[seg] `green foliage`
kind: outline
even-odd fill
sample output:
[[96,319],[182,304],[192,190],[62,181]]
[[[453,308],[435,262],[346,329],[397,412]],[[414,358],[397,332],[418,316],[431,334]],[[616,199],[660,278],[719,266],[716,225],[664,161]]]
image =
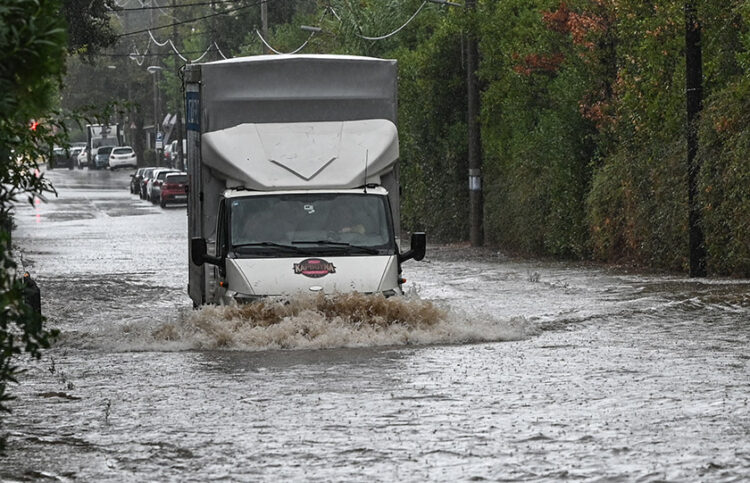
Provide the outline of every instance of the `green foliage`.
[[67,23],[68,37],[68,52],[79,54],[90,62],[94,60],[94,56],[104,47],[111,46],[116,40],[116,35],[109,21],[109,12],[119,10],[114,0],[63,0],[61,9]]
[[428,229],[433,240],[464,240],[468,232],[468,190],[466,142],[466,102],[465,73],[461,61],[461,43],[454,40],[461,37],[457,23],[447,20],[439,23],[432,35],[414,50],[400,49],[392,53],[399,61],[399,126],[401,151],[402,225],[408,231]]
[[750,277],[750,157],[750,129],[750,80],[744,75],[710,98],[700,128],[700,137],[703,143],[699,154],[702,164],[700,197],[703,208],[703,224],[706,235],[706,245],[709,256],[709,268],[712,272],[746,277]]
[[[621,33],[617,45],[618,66],[613,84],[612,108],[612,128],[608,133],[610,142],[595,173],[588,201],[593,254],[598,259],[621,262],[628,261],[659,268],[678,270],[685,269],[687,262],[687,196],[686,159],[684,132],[685,115],[684,74],[684,17],[681,4],[674,2],[655,4],[628,2],[621,4],[616,19],[616,30]],[[642,35],[622,35],[622,33],[638,33]]]
[[[23,298],[23,283],[16,272],[17,267],[11,255],[9,220],[13,202],[23,195],[33,204],[34,197],[54,190],[38,169],[38,164],[55,144],[62,145],[66,138],[65,125],[50,114],[63,71],[66,40],[64,24],[59,14],[59,2],[43,0],[18,0],[0,5],[0,221],[0,288],[0,411],[7,411],[6,403],[10,398],[7,388],[8,382],[15,382],[18,371],[12,360],[23,352],[39,358],[41,349],[49,346],[50,338],[56,334],[43,328],[43,319],[32,311]],[[39,123],[34,130],[30,128],[34,120]]]
[[59,2],[46,0],[15,0],[0,5],[0,94],[0,113],[10,113],[30,119],[33,113],[42,112],[55,92],[59,78],[63,71],[65,50],[60,50],[59,45],[65,45],[65,30],[59,19]]
[[544,24],[542,14],[548,2],[530,2],[517,0],[489,5],[481,17],[483,61],[479,73],[487,85],[482,100],[485,181],[485,204],[486,236],[490,242],[528,253],[547,253],[563,256],[581,257],[587,253],[587,232],[584,207],[590,176],[590,161],[595,148],[595,124],[581,115],[581,104],[592,92],[592,69],[579,57],[580,49],[568,42],[563,42],[560,34],[553,32]]
[[[685,128],[684,2],[620,2],[617,14],[618,62],[613,101],[613,123],[607,148],[601,152],[602,160],[594,175],[592,189],[588,199],[588,211],[594,257],[605,260],[627,261],[656,268],[686,271],[688,262],[688,200]],[[737,110],[748,97],[731,79],[743,76],[741,43],[748,24],[738,17],[738,2],[704,2],[698,12],[702,22],[705,91],[713,94],[706,99],[699,139],[702,147],[700,159],[705,166],[701,173],[703,225],[712,274],[747,273],[747,234],[747,184],[724,171],[728,164],[731,173],[748,173],[747,146],[740,141],[747,124]],[[735,126],[728,131],[722,126]]]
[[615,153],[609,156],[595,174],[588,202],[591,236],[595,257],[606,261],[629,262],[663,269],[684,270],[687,266],[687,239],[688,235],[687,216],[688,211],[687,196],[686,150],[684,139],[670,144],[641,146],[650,151],[622,147]]

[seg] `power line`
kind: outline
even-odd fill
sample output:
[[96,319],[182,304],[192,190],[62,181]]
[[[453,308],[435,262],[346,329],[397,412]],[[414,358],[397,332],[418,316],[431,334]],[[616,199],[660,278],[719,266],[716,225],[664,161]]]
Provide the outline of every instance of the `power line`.
[[[129,0],[125,0],[122,4],[116,0],[115,0],[115,4],[119,9],[109,9],[110,12],[120,19],[118,13],[122,12],[126,12],[152,10],[158,10],[163,15],[171,18],[178,22],[180,20],[164,10],[164,8],[172,8],[170,7],[161,7],[155,0],[151,0],[151,5],[147,6],[146,5],[143,0],[137,0],[141,7],[131,8],[123,8],[123,5],[130,4]],[[232,0],[216,0],[223,2]],[[189,5],[180,5],[180,7],[185,6],[191,6]]]
[[119,3],[117,4],[119,8],[118,12],[140,11],[151,10],[156,10],[192,7],[195,6],[212,6],[221,3],[236,3],[236,0],[216,0],[212,2],[204,2],[187,4],[183,4],[171,6],[166,6],[162,7],[158,5],[154,6],[146,6],[146,4],[140,1],[139,2],[143,6],[139,7],[127,8],[122,8]]
[[178,50],[171,39],[171,38],[166,41],[162,43],[158,42],[151,31],[149,29],[148,33],[151,41],[153,41],[157,46],[162,47],[168,44],[170,45],[172,49],[183,61],[187,62],[189,60],[183,56]]
[[148,32],[152,30],[158,30],[184,24],[191,23],[197,21],[222,15],[256,6],[273,1],[274,0],[260,0],[259,2],[223,11],[182,21],[174,22],[174,23],[158,27],[149,28],[131,32],[124,33],[117,36],[119,38]]
[[153,5],[157,7],[159,11],[160,12],[164,15],[173,19],[176,21],[179,21],[179,19],[175,17],[171,14],[164,11],[162,7],[160,6],[159,5],[156,0],[152,0]]
[[176,47],[171,39],[161,42],[156,39],[149,29],[149,39],[146,47],[143,52],[144,53],[139,52],[137,46],[133,42],[133,50],[136,51],[126,55],[140,66],[145,62],[146,56],[159,55],[174,55],[172,54],[158,54],[149,52],[152,43],[160,47],[169,45],[173,51],[175,55],[187,63],[193,63],[198,62],[210,52],[213,46],[223,59],[227,59],[219,47],[216,41],[212,41],[200,57],[190,60],[184,56],[185,52],[181,53]]
[[[131,57],[136,55],[139,56],[143,56],[147,55],[150,56],[163,57],[178,56],[178,54],[173,52],[167,52],[165,53],[147,53],[142,54],[130,53],[126,54],[106,53],[98,53],[97,56],[102,57]],[[204,51],[184,51],[180,53],[184,55],[191,54],[201,54],[206,52]],[[213,46],[212,43],[209,48]]]
[[270,50],[274,53],[278,55],[290,55],[295,54],[302,50],[302,49],[306,47],[309,42],[315,34],[315,32],[311,32],[311,33],[308,37],[299,47],[292,51],[287,53],[281,52],[272,47],[263,37],[256,27],[255,31],[257,35],[263,44]]
[[[415,19],[420,12],[425,6],[428,2],[428,0],[424,0],[423,2],[415,12],[405,23],[395,30],[388,34],[380,36],[374,37],[365,36],[355,32],[356,36],[365,40],[375,41],[382,40],[386,39],[398,33],[399,32]],[[361,31],[361,28],[355,23],[357,29]]]
[[[414,20],[430,0],[424,0],[423,2],[407,21],[402,25],[393,31],[385,35],[374,37],[366,36],[355,32],[356,36],[365,40],[376,41],[386,39],[398,33]],[[297,48],[291,52],[285,53],[279,51],[270,45],[257,29],[255,29],[256,34],[263,44],[270,50],[276,54],[281,55],[291,55],[297,53],[306,47],[317,31],[312,31],[309,37]],[[342,22],[341,18],[332,7],[328,6],[324,9],[323,15],[318,21],[319,24],[328,12],[330,10],[336,19]],[[356,28],[361,31],[361,28],[355,23]]]
[[[257,35],[261,41],[269,50],[278,55],[292,55],[297,53],[306,47],[310,41],[314,36],[318,31],[312,31],[306,40],[298,47],[291,52],[285,53],[279,51],[271,46],[262,35],[256,27],[255,31]],[[320,24],[327,14],[330,9],[334,16],[338,17],[333,9],[329,6],[324,9],[322,14],[318,20],[318,24]]]

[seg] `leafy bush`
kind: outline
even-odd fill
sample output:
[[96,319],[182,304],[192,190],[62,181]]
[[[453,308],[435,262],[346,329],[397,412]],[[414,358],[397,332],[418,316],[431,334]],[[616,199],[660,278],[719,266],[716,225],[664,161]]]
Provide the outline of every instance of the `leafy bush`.
[[733,83],[710,98],[705,109],[700,129],[702,145],[699,155],[702,165],[700,180],[700,198],[703,209],[702,214],[708,254],[709,268],[713,273],[750,277],[750,154],[750,81],[745,77]]
[[[38,164],[54,144],[62,145],[66,138],[64,125],[52,118],[51,111],[63,71],[66,46],[66,33],[60,15],[60,2],[45,0],[15,0],[0,7],[0,219],[8,220],[13,203],[21,196],[26,196],[32,204],[36,194],[55,191],[38,170]],[[10,235],[7,223],[0,225],[0,412],[9,410],[5,404],[10,398],[7,388],[8,382],[16,382],[17,369],[11,360],[25,351],[32,356],[40,357],[40,350],[48,346],[55,333],[43,328],[43,318],[24,302],[23,292],[24,284],[16,272],[17,266],[11,255]]]
[[527,253],[545,253],[568,257],[584,257],[588,251],[584,204],[589,185],[592,158],[595,148],[595,119],[586,116],[583,107],[595,95],[592,79],[597,70],[587,64],[590,54],[574,42],[568,42],[546,23],[544,6],[550,2],[530,2],[519,0],[493,4],[482,18],[483,60],[480,73],[487,86],[483,98],[483,141],[485,153],[486,195],[485,213],[487,238],[490,242]]
[[428,230],[432,240],[452,241],[464,239],[468,233],[468,182],[465,72],[462,67],[460,43],[455,41],[460,35],[455,23],[447,22],[440,24],[429,40],[422,42],[416,50],[398,50],[394,55],[400,60],[399,69],[399,128],[401,152],[402,225],[407,231]]

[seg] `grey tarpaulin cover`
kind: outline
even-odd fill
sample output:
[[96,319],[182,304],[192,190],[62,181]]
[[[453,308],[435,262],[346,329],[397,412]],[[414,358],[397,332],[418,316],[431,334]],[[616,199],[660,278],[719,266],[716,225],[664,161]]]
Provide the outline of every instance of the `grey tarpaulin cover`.
[[202,94],[202,133],[230,128],[243,123],[265,123],[386,119],[397,125],[397,61],[364,57],[321,55],[295,55],[291,56],[265,56],[247,57],[209,63],[187,67],[199,68]]

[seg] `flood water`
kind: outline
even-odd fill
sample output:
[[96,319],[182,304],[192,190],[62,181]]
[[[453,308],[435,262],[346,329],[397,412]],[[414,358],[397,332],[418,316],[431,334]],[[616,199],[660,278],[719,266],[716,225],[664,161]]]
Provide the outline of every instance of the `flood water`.
[[47,174],[61,193],[46,204],[18,205],[14,238],[25,267],[41,286],[44,314],[64,334],[40,361],[21,360],[27,371],[13,390],[12,417],[3,418],[9,449],[0,459],[0,479],[7,481],[426,481],[486,480],[501,481],[745,481],[750,479],[750,280],[691,280],[681,276],[645,275],[587,265],[509,259],[491,250],[474,251],[459,247],[429,247],[426,260],[403,265],[410,296],[394,302],[351,297],[328,303],[304,298],[283,306],[268,305],[271,318],[224,308],[193,310],[187,294],[186,208],[162,209],[127,193],[128,173],[56,170]]

